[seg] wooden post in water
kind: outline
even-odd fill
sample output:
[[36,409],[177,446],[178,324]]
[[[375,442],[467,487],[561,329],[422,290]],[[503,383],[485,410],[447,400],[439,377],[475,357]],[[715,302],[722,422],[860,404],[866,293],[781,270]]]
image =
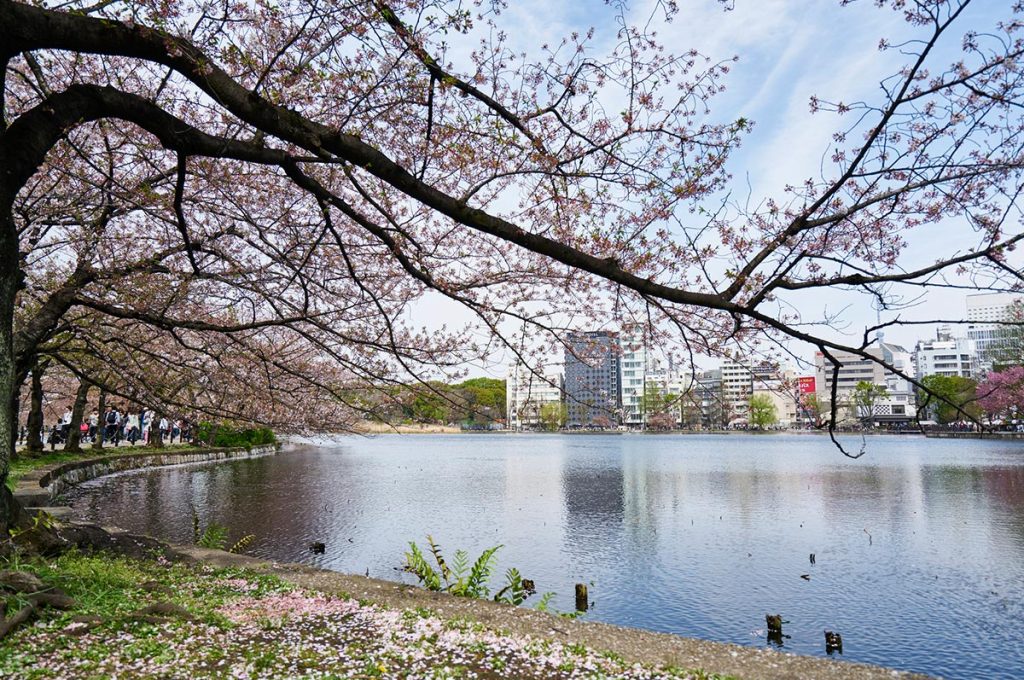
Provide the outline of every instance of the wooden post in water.
[[766,613],[767,637],[767,643],[782,647],[784,643],[784,637],[782,631],[783,622],[780,614],[771,615]]
[[841,636],[838,632],[828,631],[824,631],[825,641],[825,646],[827,654],[831,655],[833,652],[838,651],[841,655],[843,652],[843,645]]
[[588,590],[586,584],[578,583],[575,587],[576,611],[582,612],[587,611],[589,607],[588,600]]

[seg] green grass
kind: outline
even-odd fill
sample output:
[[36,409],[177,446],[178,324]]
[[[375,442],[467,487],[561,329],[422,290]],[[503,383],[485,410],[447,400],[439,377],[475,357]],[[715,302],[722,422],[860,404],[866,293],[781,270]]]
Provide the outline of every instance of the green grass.
[[[53,559],[0,560],[0,569],[14,569],[32,572],[50,586],[59,588],[77,602],[71,611],[44,609],[38,613],[49,635],[33,635],[31,626],[24,626],[0,643],[0,677],[37,677],[33,668],[39,658],[74,659],[86,664],[81,670],[87,670],[93,663],[97,669],[114,653],[109,641],[118,640],[116,654],[122,658],[157,661],[173,659],[175,638],[151,624],[132,620],[129,615],[157,601],[172,602],[184,608],[200,623],[220,628],[232,625],[216,610],[240,596],[237,588],[227,581],[241,578],[255,586],[246,594],[257,597],[294,588],[275,577],[234,569],[225,569],[154,561],[141,561],[101,553],[88,555],[72,551]],[[99,617],[104,621],[94,630],[102,635],[87,640],[58,632],[83,615]],[[157,583],[167,588],[167,592],[149,592],[142,584]],[[27,652],[24,645],[25,636],[33,640],[32,650]],[[16,597],[8,597],[9,610],[19,605]]]
[[[259,585],[252,595],[289,590],[293,588],[276,578],[235,569],[205,569],[185,564],[162,564],[156,561],[143,561],[103,554],[84,554],[72,551],[52,560],[37,559],[27,562],[5,564],[0,561],[0,568],[18,568],[34,573],[46,583],[58,587],[78,602],[74,615],[88,614],[109,618],[122,617],[158,599],[178,604],[201,620],[219,621],[214,611],[237,596],[237,592],[220,582],[224,579],[241,578]],[[169,594],[154,594],[143,589],[142,584],[154,582],[171,589]]]
[[[468,620],[438,621],[428,608],[415,608],[399,613],[342,610],[327,618],[317,614],[324,601],[274,577],[245,570],[216,568],[208,565],[172,564],[163,559],[137,560],[101,553],[89,554],[70,552],[58,557],[0,561],[0,569],[28,570],[77,601],[72,611],[41,610],[37,624],[23,626],[0,643],[0,677],[36,679],[109,677],[225,677],[229,669],[252,676],[293,677],[406,677],[404,669],[411,663],[421,663],[414,677],[459,678],[472,674],[491,680],[524,671],[532,678],[564,677],[578,668],[577,658],[547,659],[559,645],[546,640],[529,641],[519,652],[494,643],[484,625]],[[195,621],[154,624],[133,619],[131,613],[159,601],[172,602],[188,611]],[[248,597],[267,601],[266,618],[228,619],[224,606]],[[729,677],[671,667],[661,668],[661,677],[696,678],[700,680],[733,680]],[[101,623],[84,636],[75,635],[71,620],[85,615],[101,618]],[[309,615],[276,615],[283,599],[291,602],[304,599]],[[452,640],[440,643],[445,630],[457,630],[467,637],[452,650]],[[584,662],[588,651],[581,645],[569,645],[564,650]],[[604,654],[622,668],[609,670],[615,675],[633,667],[617,655]],[[293,593],[286,598],[272,597],[283,592]],[[151,583],[164,587],[158,593]],[[591,677],[606,677],[602,671]]]
[[62,450],[47,451],[37,454],[32,454],[24,450],[19,450],[16,459],[11,462],[8,478],[8,486],[13,489],[14,484],[24,475],[39,468],[54,464],[71,462],[96,456],[98,454],[90,450],[84,450],[80,453],[66,452]]

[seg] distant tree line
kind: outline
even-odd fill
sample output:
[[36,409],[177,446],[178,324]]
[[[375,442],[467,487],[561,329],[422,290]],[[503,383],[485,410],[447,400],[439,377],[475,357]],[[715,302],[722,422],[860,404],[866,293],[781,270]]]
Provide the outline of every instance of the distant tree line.
[[382,400],[379,394],[374,394],[373,419],[394,424],[408,422],[438,424],[459,424],[467,426],[488,426],[495,423],[504,423],[506,418],[506,385],[504,379],[482,378],[469,379],[456,384],[433,381],[412,385],[396,386],[385,392],[387,399]]

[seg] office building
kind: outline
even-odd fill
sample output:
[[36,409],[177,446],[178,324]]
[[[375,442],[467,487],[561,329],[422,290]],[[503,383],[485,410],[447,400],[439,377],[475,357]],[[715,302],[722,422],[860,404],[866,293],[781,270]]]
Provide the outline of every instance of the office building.
[[1009,293],[972,294],[966,297],[967,319],[970,323],[967,329],[967,336],[974,348],[972,369],[975,377],[980,379],[1003,358],[999,356],[1006,345],[1010,343],[1019,345],[1020,341],[1015,337],[1020,335],[1019,328],[1008,327],[994,322],[1017,321],[1024,321],[1020,316],[1024,295]]
[[634,428],[643,428],[645,424],[645,412],[644,403],[646,379],[648,366],[648,351],[646,339],[642,327],[636,327],[624,332],[621,339],[620,378],[622,414],[622,424]]
[[920,379],[926,375],[959,376],[969,377],[973,375],[975,347],[973,341],[965,337],[953,337],[950,326],[943,326],[938,329],[935,339],[917,341],[913,355],[913,361],[915,369],[915,378]]
[[[835,378],[840,409],[839,420],[855,421],[865,418],[880,424],[896,424],[909,422],[916,413],[914,393],[910,382],[872,360],[851,353],[835,351],[834,355],[839,366],[838,376],[834,376],[834,364],[820,352],[816,353],[816,383],[820,403],[830,405],[832,386]],[[903,373],[914,372],[910,352],[901,346],[884,342],[883,336],[879,333],[876,345],[867,349],[865,353],[879,359]],[[863,381],[886,388],[887,396],[876,401],[871,414],[862,414],[850,400],[857,384]]]
[[564,425],[563,402],[563,375],[560,367],[549,367],[534,371],[519,363],[509,374],[506,381],[506,399],[507,429],[524,430],[542,429]]
[[564,386],[567,411],[567,426],[571,428],[588,427],[607,427],[619,425],[621,418],[620,365],[620,351],[617,334],[606,331],[572,332],[566,338],[566,346],[564,354]]

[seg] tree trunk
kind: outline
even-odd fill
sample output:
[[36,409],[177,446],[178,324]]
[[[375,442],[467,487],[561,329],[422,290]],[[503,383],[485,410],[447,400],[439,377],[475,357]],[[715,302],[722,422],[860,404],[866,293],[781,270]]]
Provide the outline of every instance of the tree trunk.
[[8,187],[0,187],[0,406],[0,488],[0,536],[7,537],[9,529],[16,527],[24,513],[7,488],[6,483],[14,451],[15,431],[18,425],[17,414],[10,409],[20,386],[16,384],[16,371],[13,338],[13,321],[16,295],[21,279],[18,257],[19,250],[18,237],[11,211],[11,204],[14,194]]
[[163,446],[163,438],[162,431],[159,426],[161,416],[154,411],[149,428],[149,434],[148,445],[154,448],[159,448]]
[[11,461],[16,460],[18,455],[17,449],[18,437],[18,426],[19,428],[18,418],[20,410],[20,389],[14,391],[13,400],[11,407],[12,416],[14,425],[11,432]]
[[98,419],[95,439],[92,445],[92,449],[99,450],[103,447],[106,424],[105,418],[106,400],[107,393],[101,389],[99,396],[97,411],[98,413]]
[[91,384],[83,379],[78,388],[72,410],[72,414],[67,441],[65,445],[65,451],[77,452],[81,452],[81,426]]
[[42,376],[45,370],[45,362],[37,362],[33,368],[31,374],[30,408],[26,424],[27,433],[26,438],[26,449],[31,452],[39,453],[43,451],[43,444],[41,436],[43,425],[43,413],[42,409],[43,399]]

